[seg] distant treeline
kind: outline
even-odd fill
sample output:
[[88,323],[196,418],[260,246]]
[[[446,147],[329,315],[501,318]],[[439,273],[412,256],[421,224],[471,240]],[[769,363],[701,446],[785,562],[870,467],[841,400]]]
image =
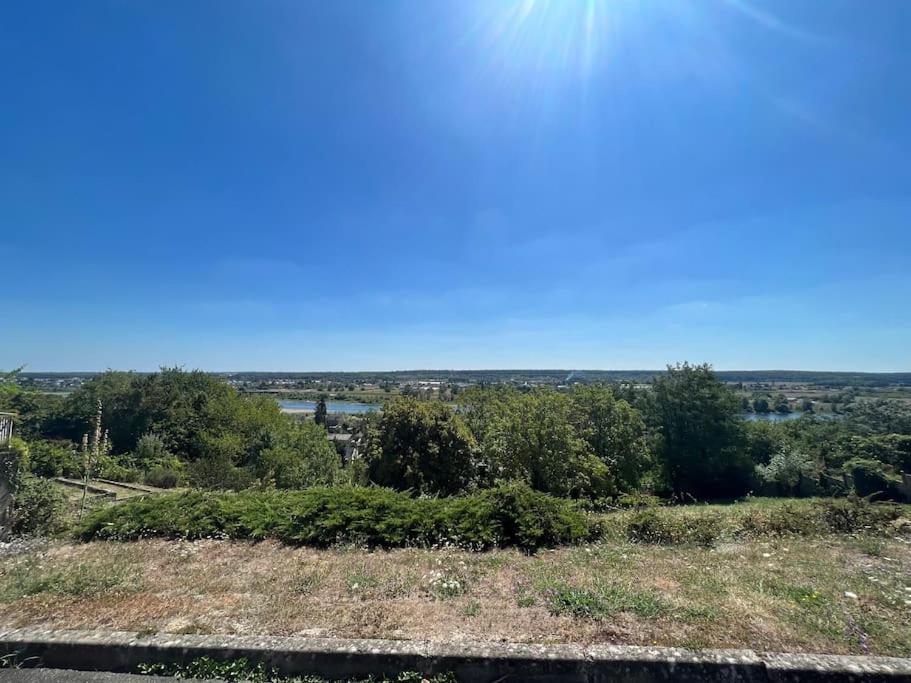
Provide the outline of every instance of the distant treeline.
[[[666,370],[576,370],[558,369],[528,370],[517,369],[513,370],[426,370],[351,372],[215,372],[210,374],[220,378],[251,383],[287,380],[302,382],[371,383],[377,384],[428,381],[461,382],[473,384],[525,383],[558,385],[565,383],[650,383],[655,377],[665,374]],[[835,372],[784,370],[738,370],[734,371],[716,371],[715,375],[721,382],[736,383],[797,383],[826,386],[861,386],[870,387],[903,386],[911,387],[911,372],[895,373]],[[19,382],[26,385],[38,380],[81,378],[89,380],[103,373],[91,372],[23,372],[18,375]],[[134,373],[140,375],[153,373]]]
[[27,441],[27,468],[38,477],[85,476],[85,442],[93,432],[110,447],[94,457],[93,475],[120,481],[141,480],[159,488],[183,483],[208,489],[299,488],[345,484],[382,486],[428,495],[461,494],[519,481],[542,493],[594,501],[643,492],[677,500],[733,499],[751,491],[774,495],[873,495],[901,500],[909,495],[903,473],[911,473],[911,407],[905,401],[859,398],[845,405],[838,420],[817,419],[810,408],[801,419],[778,425],[745,422],[741,398],[708,367],[683,364],[656,375],[646,389],[635,384],[577,384],[567,388],[478,384],[460,391],[455,407],[433,396],[393,395],[381,411],[358,420],[344,454],[327,438],[325,414],[303,422],[281,413],[274,399],[241,392],[213,374],[168,367],[155,374],[108,372],[97,376],[66,396],[32,391],[8,383],[0,393],[0,409],[18,413],[16,432]]

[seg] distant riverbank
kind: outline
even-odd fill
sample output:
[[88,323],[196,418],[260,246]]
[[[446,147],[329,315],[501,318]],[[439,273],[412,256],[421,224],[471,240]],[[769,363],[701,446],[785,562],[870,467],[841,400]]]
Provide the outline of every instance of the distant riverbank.
[[[375,412],[381,410],[382,406],[381,404],[362,403],[349,401],[327,401],[326,405],[328,413],[361,414]],[[316,401],[294,400],[279,400],[278,403],[282,412],[292,414],[311,413],[315,412],[316,405]]]
[[806,413],[800,412],[778,413],[746,413],[744,417],[748,421],[756,421],[779,422],[788,421],[798,419]]
[[[382,405],[375,403],[365,403],[350,401],[330,401],[326,402],[327,412],[345,414],[363,414],[375,412],[382,410]],[[277,400],[282,412],[290,414],[306,414],[315,412],[316,401],[302,400],[288,400]],[[806,413],[800,412],[793,412],[789,413],[744,413],[744,419],[752,421],[784,422],[798,419]]]

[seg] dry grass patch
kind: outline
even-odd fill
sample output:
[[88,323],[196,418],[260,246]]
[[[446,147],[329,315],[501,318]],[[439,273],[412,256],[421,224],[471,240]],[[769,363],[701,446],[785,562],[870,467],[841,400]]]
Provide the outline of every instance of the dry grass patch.
[[527,554],[511,550],[474,553],[452,549],[407,549],[371,552],[353,548],[324,550],[290,547],[273,542],[183,541],[146,540],[133,543],[57,544],[0,561],[0,623],[7,626],[41,625],[56,628],[103,628],[141,632],[233,633],[446,640],[451,641],[594,642],[901,655],[911,655],[911,546],[901,538],[831,537],[727,543],[716,548],[638,545],[620,541]]

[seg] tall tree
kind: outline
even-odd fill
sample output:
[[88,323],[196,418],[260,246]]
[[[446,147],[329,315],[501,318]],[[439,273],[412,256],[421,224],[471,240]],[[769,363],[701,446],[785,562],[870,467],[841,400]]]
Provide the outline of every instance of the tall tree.
[[327,404],[324,396],[320,396],[315,407],[314,419],[315,423],[324,427],[327,425],[328,419]]
[[700,498],[723,498],[740,496],[748,491],[751,484],[753,465],[744,447],[744,426],[739,411],[739,402],[733,392],[717,379],[710,365],[692,365],[685,363],[667,367],[669,372],[656,378],[653,385],[654,398],[651,420],[659,434],[657,455],[664,468],[669,483],[675,493]]
[[625,400],[615,398],[611,389],[600,385],[576,386],[570,395],[575,408],[579,434],[588,444],[595,455],[607,465],[614,487],[620,490],[629,491],[638,488],[642,476],[650,465],[650,456],[645,436],[646,428],[640,413]]
[[366,455],[370,478],[374,483],[399,489],[410,489],[420,493],[454,494],[474,484],[476,472],[476,442],[462,418],[446,405],[438,401],[422,401],[415,398],[401,397],[386,404],[382,414],[376,422],[368,424],[368,443]]
[[524,392],[513,389],[493,387],[469,390],[460,397],[460,404],[481,445],[480,450],[491,480],[522,480],[537,490],[563,496],[593,496],[611,493],[612,488],[609,468],[595,453],[592,447],[580,433],[581,413],[569,396],[550,389],[540,389]]

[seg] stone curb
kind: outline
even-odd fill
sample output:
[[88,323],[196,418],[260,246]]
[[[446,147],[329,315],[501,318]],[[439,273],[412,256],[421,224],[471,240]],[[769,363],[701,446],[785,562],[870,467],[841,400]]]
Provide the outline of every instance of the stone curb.
[[287,674],[317,674],[330,678],[376,675],[396,676],[400,671],[418,671],[425,674],[454,672],[460,681],[570,681],[576,683],[676,681],[911,681],[911,659],[799,654],[766,654],[745,650],[714,650],[694,651],[672,648],[602,645],[545,645],[490,643],[450,643],[356,639],[162,634],[143,636],[122,632],[0,629],[0,655],[16,653],[18,661],[32,660],[45,667],[118,672],[134,671],[139,664],[186,662],[204,656],[219,660],[243,658]]

